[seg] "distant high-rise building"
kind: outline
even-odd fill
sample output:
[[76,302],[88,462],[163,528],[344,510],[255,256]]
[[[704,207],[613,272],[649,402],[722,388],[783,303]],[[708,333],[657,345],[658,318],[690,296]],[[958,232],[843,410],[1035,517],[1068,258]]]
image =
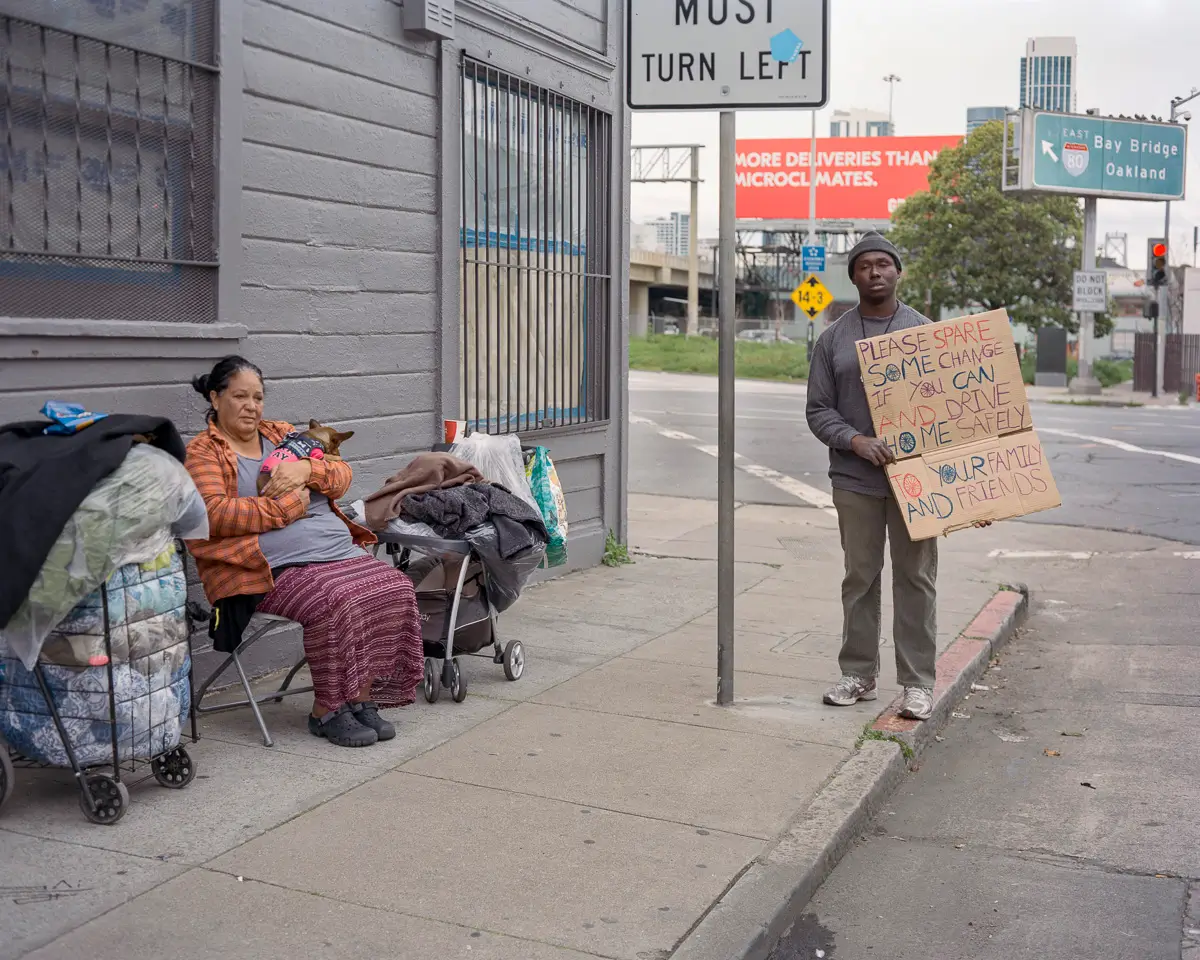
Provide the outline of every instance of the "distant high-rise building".
[[1076,76],[1077,42],[1072,37],[1049,37],[1045,38],[1032,38],[1027,41],[1025,55],[1021,58],[1020,73],[1020,106],[1049,111],[1072,113],[1076,112]]
[[976,129],[986,123],[994,121],[1003,121],[1008,111],[1008,107],[994,106],[987,107],[971,107],[966,110],[966,131],[968,135]]
[[658,249],[670,255],[685,257],[689,255],[689,239],[690,215],[686,213],[674,212],[670,217],[648,221],[646,226],[655,230],[657,238],[657,245]]
[[863,109],[853,109],[848,111],[834,110],[830,128],[830,137],[856,137],[885,136],[889,135],[889,122],[887,114]]

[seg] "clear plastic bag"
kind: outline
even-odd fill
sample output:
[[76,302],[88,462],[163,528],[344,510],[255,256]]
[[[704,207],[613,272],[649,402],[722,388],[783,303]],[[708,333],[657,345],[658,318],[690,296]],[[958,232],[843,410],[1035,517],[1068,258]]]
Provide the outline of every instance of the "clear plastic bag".
[[93,592],[121,566],[148,563],[163,553],[173,538],[208,539],[209,527],[205,504],[184,466],[172,456],[148,444],[136,444],[116,470],[100,482],[82,502],[58,536],[26,598],[0,634],[1,639],[28,670],[35,665],[45,638],[79,602]]
[[476,432],[452,444],[449,451],[454,456],[476,467],[488,482],[498,484],[527,502],[536,509],[538,505],[531,489],[527,475],[519,437],[515,435],[493,436]]

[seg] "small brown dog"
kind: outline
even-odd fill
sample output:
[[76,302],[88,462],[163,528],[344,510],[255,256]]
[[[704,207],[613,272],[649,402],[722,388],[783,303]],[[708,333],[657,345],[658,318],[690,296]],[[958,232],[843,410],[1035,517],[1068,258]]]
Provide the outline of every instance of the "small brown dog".
[[265,458],[256,481],[257,490],[260,495],[268,482],[272,472],[278,464],[303,459],[318,459],[341,460],[340,444],[353,436],[355,431],[341,432],[310,419],[308,429],[302,433],[298,432],[289,433],[269,456]]

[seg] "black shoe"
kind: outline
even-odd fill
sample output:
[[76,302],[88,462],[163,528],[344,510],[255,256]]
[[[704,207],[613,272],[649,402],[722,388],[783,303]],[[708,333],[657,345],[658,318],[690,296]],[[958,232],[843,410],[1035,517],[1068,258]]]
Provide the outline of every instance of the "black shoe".
[[377,704],[370,701],[365,701],[351,706],[355,719],[362,725],[371,729],[376,732],[379,741],[390,740],[396,736],[396,730],[393,724],[381,717]]
[[309,730],[313,735],[326,738],[335,745],[347,747],[365,747],[376,743],[379,737],[375,730],[360,723],[348,705],[343,705],[337,709],[326,714],[319,719],[310,715],[308,721]]

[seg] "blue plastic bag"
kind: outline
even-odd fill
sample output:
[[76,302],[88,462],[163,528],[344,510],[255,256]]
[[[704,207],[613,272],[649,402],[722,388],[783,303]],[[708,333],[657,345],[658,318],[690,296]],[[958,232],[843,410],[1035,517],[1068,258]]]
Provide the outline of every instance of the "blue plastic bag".
[[41,410],[41,414],[54,422],[47,426],[42,433],[49,435],[69,435],[77,432],[108,416],[108,414],[91,412],[78,404],[56,401],[48,401]]

